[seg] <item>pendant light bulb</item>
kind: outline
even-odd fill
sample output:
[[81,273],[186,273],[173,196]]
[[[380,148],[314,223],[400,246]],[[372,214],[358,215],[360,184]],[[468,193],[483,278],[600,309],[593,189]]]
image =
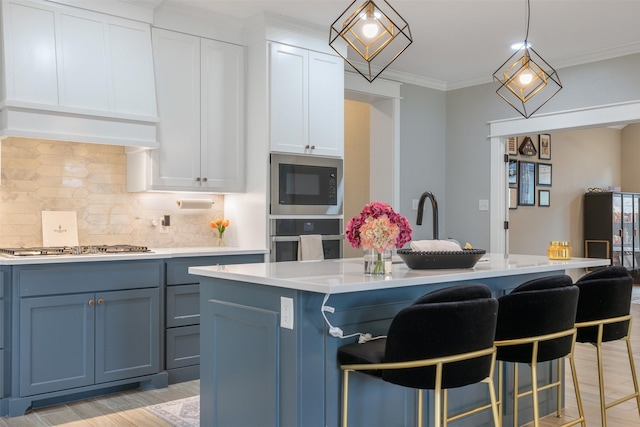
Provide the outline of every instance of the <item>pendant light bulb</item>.
[[369,23],[365,24],[362,28],[362,32],[364,36],[370,39],[376,37],[378,34],[378,26],[375,21],[375,19],[371,18]]
[[526,86],[530,84],[531,83],[533,79],[533,75],[532,75],[530,70],[528,70],[523,72],[519,75],[519,79],[520,83],[522,86]]

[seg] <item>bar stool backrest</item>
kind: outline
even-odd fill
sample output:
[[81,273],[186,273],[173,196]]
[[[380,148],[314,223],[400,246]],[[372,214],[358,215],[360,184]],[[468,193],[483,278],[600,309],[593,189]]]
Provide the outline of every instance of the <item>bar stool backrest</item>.
[[[576,285],[580,289],[580,293],[576,318],[577,323],[597,320],[610,319],[630,314],[630,308],[633,284],[633,280],[624,266],[613,266],[588,273],[577,281]],[[603,336],[603,342],[617,340],[626,336],[628,332],[628,321],[604,325]],[[578,328],[577,337],[577,342],[597,342],[597,326]]]
[[[491,297],[491,292],[486,285],[471,284],[455,286],[432,292],[421,297],[408,307],[400,311],[394,318],[388,331],[385,353],[385,362],[393,362],[428,359],[486,349],[493,346],[498,306],[497,300]],[[442,388],[459,387],[481,381],[490,375],[492,356],[488,356],[444,365]],[[435,389],[435,366],[419,368],[384,370],[381,377],[386,381],[407,387],[423,389]]]
[[[573,285],[572,279],[566,275],[558,275],[531,280],[524,283],[508,294],[499,298],[498,320],[495,340],[507,340],[545,335],[573,329],[575,322],[579,291],[577,287]],[[539,343],[537,362],[542,362],[557,359],[565,356],[571,352],[573,336],[567,336]],[[531,363],[533,343],[519,345],[498,347],[497,359],[510,362]]]

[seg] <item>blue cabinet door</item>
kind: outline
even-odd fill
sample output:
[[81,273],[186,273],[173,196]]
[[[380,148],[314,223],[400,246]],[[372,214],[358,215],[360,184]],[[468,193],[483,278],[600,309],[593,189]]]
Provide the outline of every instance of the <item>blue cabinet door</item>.
[[20,299],[20,397],[94,384],[94,293],[28,298]]
[[154,288],[96,293],[96,331],[95,336],[96,360],[95,383],[101,383],[152,374],[159,372],[160,339],[159,332],[160,328],[159,313],[159,288]]

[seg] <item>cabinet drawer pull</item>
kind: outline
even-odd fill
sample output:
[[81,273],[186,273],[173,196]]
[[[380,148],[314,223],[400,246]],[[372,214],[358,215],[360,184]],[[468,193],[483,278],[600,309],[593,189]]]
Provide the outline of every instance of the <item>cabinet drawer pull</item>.
[[202,178],[202,182],[207,182],[208,181],[207,177],[203,177],[205,178]]
[[95,305],[95,301],[92,299],[88,301],[88,305],[90,306],[94,306]]
[[201,180],[200,176],[199,178],[198,176],[196,179],[196,182],[200,182]]
[[103,305],[104,304],[104,300],[100,298],[99,300],[98,298],[98,303],[99,305]]

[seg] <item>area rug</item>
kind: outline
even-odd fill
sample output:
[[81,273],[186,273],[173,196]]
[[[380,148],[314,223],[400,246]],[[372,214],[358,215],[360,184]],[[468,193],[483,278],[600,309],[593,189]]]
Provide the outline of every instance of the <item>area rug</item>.
[[200,407],[199,396],[195,396],[186,398],[146,407],[144,409],[173,425],[179,427],[199,427],[199,409]]

